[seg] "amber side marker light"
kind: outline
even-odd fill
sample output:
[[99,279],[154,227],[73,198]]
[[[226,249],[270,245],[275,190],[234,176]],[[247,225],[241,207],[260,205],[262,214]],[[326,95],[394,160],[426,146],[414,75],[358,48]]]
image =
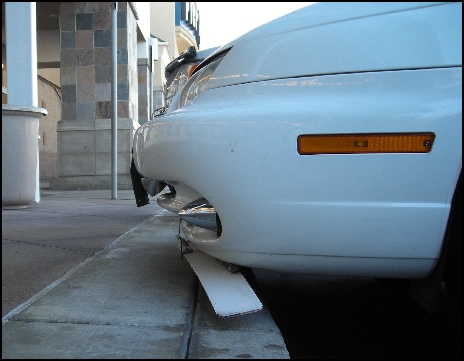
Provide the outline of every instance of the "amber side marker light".
[[297,141],[297,150],[300,155],[329,154],[377,153],[427,153],[431,151],[435,138],[435,134],[431,132],[424,132],[420,133],[397,133],[341,134],[325,134],[303,135],[298,136]]
[[191,69],[189,70],[187,78],[191,78],[190,77],[196,68],[198,67],[199,63],[197,64],[192,65]]

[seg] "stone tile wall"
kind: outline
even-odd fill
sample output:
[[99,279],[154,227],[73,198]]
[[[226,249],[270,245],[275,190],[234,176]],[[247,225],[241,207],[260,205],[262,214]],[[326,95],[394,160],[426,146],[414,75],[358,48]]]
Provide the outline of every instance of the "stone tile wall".
[[[61,189],[100,189],[111,185],[111,116],[112,111],[111,100],[111,78],[112,74],[111,41],[111,2],[61,2],[60,6],[61,74],[62,106],[62,116],[57,128],[58,156],[58,177],[50,183],[50,188]],[[138,124],[137,26],[135,17],[127,2],[118,2],[117,25],[117,72],[118,162],[118,189],[132,188],[129,173],[134,129]]]

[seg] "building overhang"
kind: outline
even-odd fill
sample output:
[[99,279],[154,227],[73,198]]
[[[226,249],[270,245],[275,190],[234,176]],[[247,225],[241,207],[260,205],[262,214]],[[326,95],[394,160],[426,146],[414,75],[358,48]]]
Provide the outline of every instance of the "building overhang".
[[193,46],[197,49],[198,49],[195,38],[183,27],[181,26],[176,26],[175,28],[177,45],[177,49],[179,54],[181,53],[188,48],[188,47]]

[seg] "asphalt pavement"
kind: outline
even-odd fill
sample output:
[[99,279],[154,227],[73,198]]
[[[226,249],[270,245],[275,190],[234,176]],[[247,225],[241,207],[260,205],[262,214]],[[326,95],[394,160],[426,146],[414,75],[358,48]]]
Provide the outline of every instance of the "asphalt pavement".
[[112,199],[110,190],[92,191],[58,191],[42,189],[40,202],[29,204],[27,208],[16,210],[2,210],[2,358],[285,358],[290,357],[280,331],[274,321],[262,293],[251,277],[247,278],[265,307],[259,312],[227,318],[217,316],[196,275],[177,247],[178,216],[160,208],[153,196],[149,205],[137,209],[132,190],[118,190],[116,199]]

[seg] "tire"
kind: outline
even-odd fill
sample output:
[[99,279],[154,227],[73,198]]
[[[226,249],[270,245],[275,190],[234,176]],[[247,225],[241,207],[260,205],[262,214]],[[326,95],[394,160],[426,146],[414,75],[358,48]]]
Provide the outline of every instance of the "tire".
[[453,197],[450,216],[448,232],[446,237],[448,242],[443,277],[451,302],[453,303],[458,312],[462,313],[462,189],[461,174]]

